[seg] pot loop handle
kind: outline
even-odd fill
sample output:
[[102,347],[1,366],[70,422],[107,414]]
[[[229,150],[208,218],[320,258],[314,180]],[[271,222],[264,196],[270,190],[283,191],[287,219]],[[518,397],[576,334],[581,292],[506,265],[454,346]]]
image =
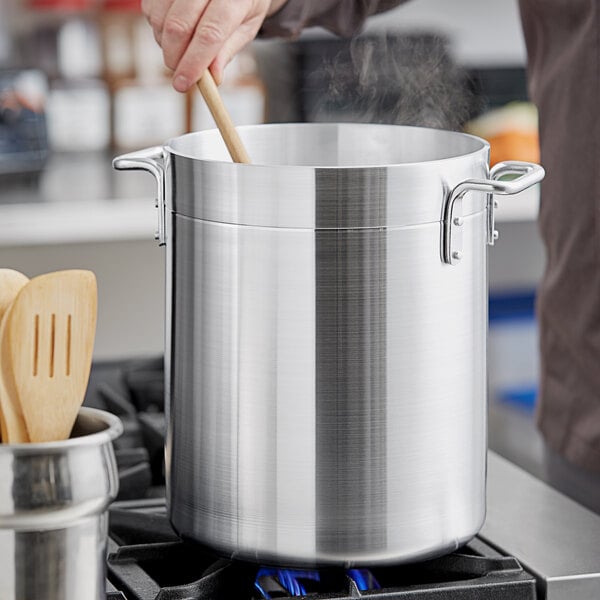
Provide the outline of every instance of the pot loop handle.
[[161,246],[166,244],[166,204],[164,154],[162,145],[141,150],[129,153],[114,158],[112,164],[114,169],[121,170],[141,170],[151,173],[155,178],[157,185],[157,195],[155,201],[155,205],[158,210],[158,227],[155,233],[155,238]]
[[[496,206],[493,194],[512,195],[521,192],[538,183],[544,178],[545,172],[541,166],[533,163],[517,161],[498,162],[490,172],[490,180],[471,179],[463,181],[454,188],[444,204],[442,219],[442,262],[452,265],[457,264],[462,258],[462,229],[463,223],[462,210],[462,199],[468,192],[475,191],[487,192],[487,218],[488,244],[493,245],[498,235],[495,229],[495,219],[494,210]],[[498,180],[505,175],[518,175],[517,178],[507,181]]]

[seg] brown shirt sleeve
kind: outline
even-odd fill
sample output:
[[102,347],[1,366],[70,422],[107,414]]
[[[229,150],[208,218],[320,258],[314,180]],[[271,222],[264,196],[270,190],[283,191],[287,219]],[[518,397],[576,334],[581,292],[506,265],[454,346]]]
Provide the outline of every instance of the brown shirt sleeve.
[[352,36],[359,31],[368,17],[372,15],[395,7],[408,0],[289,0],[277,13],[266,19],[260,32],[261,36],[294,38],[298,36],[304,28],[312,26],[321,26],[336,34],[343,36]]

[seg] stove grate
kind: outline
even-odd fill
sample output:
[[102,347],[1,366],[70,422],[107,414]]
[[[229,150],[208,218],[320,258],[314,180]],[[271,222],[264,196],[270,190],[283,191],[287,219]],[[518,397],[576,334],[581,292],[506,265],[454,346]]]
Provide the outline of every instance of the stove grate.
[[[535,579],[521,567],[516,559],[501,555],[477,538],[458,552],[436,559],[410,565],[375,567],[357,577],[341,569],[323,569],[318,572],[318,579],[310,572],[296,572],[296,582],[281,581],[275,569],[266,569],[254,564],[220,559],[199,545],[179,540],[170,528],[162,499],[114,504],[110,512],[108,574],[110,582],[129,600],[257,600],[265,597],[291,599],[293,591],[313,600],[354,600],[361,597],[380,600],[536,600]],[[378,583],[361,590],[361,578],[366,581],[370,576]],[[108,596],[109,600],[123,600],[118,596]],[[294,587],[299,582],[303,588]],[[257,579],[262,586],[256,586]]]

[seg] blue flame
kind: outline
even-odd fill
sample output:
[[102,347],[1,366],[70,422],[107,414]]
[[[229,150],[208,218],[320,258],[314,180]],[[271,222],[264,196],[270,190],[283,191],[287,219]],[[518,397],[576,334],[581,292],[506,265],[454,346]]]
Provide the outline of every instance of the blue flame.
[[[272,597],[264,578],[270,578],[282,587],[292,597],[304,596],[307,592],[302,580],[321,581],[319,571],[313,570],[283,569],[265,567],[261,567],[258,571],[254,585],[261,595],[266,600],[270,600]],[[347,576],[355,583],[359,591],[376,590],[382,588],[370,570],[366,569],[350,569],[346,571]]]
[[359,591],[364,591],[368,590],[381,589],[380,585],[371,572],[367,569],[351,569],[347,571],[347,575],[354,581]]
[[264,589],[260,581],[264,577],[274,577],[286,591],[292,596],[301,596],[306,595],[306,590],[300,579],[307,579],[315,581],[320,581],[320,574],[316,571],[310,571],[291,569],[278,569],[261,567],[258,571],[254,585],[265,599],[270,599],[271,597],[267,590]]

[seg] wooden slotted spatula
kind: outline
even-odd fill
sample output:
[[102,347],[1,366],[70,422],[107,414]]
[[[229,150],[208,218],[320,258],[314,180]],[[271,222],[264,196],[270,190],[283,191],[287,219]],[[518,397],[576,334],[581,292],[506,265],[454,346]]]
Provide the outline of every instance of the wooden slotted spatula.
[[[24,420],[18,402],[13,405],[13,398],[11,394],[5,390],[0,371],[0,430],[3,442],[8,443],[9,439],[16,442],[24,442],[28,441],[28,436]],[[8,310],[19,292],[29,280],[25,275],[12,269],[0,268],[0,325],[5,314]],[[7,419],[10,426],[7,425]]]
[[17,396],[26,425],[30,442],[44,442],[68,439],[86,391],[90,371],[97,316],[97,289],[95,276],[91,271],[69,270],[42,275],[31,280],[19,293],[6,316],[1,329],[1,356],[3,377]]

